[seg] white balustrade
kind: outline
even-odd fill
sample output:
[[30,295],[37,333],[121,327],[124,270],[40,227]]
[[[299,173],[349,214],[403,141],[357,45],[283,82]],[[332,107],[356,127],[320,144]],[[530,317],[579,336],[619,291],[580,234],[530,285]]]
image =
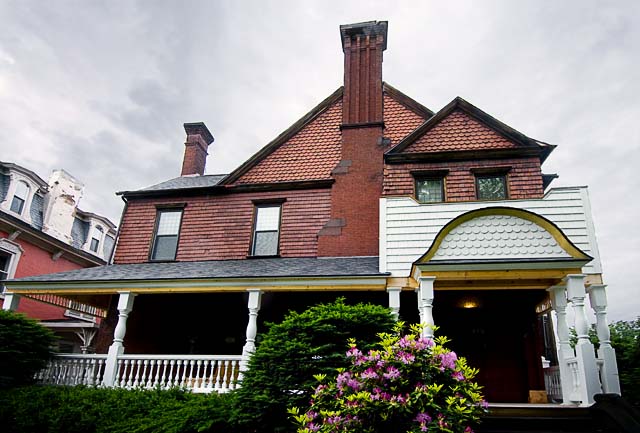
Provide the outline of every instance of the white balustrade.
[[581,402],[581,393],[580,370],[579,366],[578,359],[573,357],[566,359],[566,363],[571,375],[571,382],[572,388],[570,391],[570,402],[575,403]]
[[[223,393],[236,388],[240,370],[241,355],[140,355],[124,354],[118,356],[116,375],[113,386],[127,389],[142,388],[146,389],[180,387],[199,393],[207,393],[214,392]],[[107,354],[67,354],[56,356],[47,367],[36,375],[37,380],[44,384],[101,386],[104,372]]]
[[125,354],[118,357],[118,370],[114,386],[125,388],[159,388],[182,387],[198,393],[205,393],[214,392],[223,393],[236,388],[242,355],[139,355]]
[[66,355],[56,355],[46,368],[36,375],[37,380],[45,384],[66,385],[85,385],[89,386],[98,385],[101,383],[107,356],[106,354],[86,354],[82,355],[68,354]]
[[561,375],[559,366],[552,366],[543,368],[544,373],[545,387],[548,396],[551,402],[559,402],[563,400],[562,392]]

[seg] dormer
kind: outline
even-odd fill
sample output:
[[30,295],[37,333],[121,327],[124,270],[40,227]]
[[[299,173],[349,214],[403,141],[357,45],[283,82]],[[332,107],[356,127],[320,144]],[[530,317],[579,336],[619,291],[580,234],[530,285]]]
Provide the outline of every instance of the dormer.
[[89,253],[97,256],[107,261],[110,257],[111,252],[115,243],[115,225],[107,219],[98,215],[77,209],[72,235],[74,245]]
[[[0,163],[0,169],[3,176],[8,179],[8,184],[2,202],[0,202],[0,209],[10,215],[20,219],[30,225],[39,225],[40,221],[34,221],[34,217],[32,213],[32,206],[35,200],[42,200],[42,196],[47,193],[48,189],[47,183],[34,173],[24,168],[11,163]],[[36,209],[35,214],[39,215],[42,209]]]

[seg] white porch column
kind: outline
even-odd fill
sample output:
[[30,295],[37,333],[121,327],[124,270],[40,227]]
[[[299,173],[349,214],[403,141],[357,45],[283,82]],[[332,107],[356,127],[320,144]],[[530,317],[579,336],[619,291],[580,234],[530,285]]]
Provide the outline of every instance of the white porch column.
[[570,274],[566,277],[568,297],[572,304],[575,315],[575,327],[578,339],[575,350],[578,364],[579,386],[578,391],[582,405],[591,405],[594,401],[593,396],[598,393],[602,392],[596,362],[594,346],[590,341],[588,335],[589,327],[585,307],[585,302],[586,292],[584,282],[585,275],[581,274]]
[[433,328],[434,324],[433,316],[432,312],[434,295],[434,282],[436,278],[428,276],[424,277],[420,276],[420,285],[417,290],[418,294],[418,307],[420,314],[420,318],[421,322],[424,326],[422,333],[423,336],[429,338],[433,338],[434,334]]
[[6,292],[5,290],[4,295],[3,305],[2,309],[5,310],[12,311],[16,311],[18,307],[20,300],[20,295],[10,292]]
[[601,378],[602,382],[603,392],[620,394],[620,388],[617,364],[615,351],[610,342],[610,332],[608,324],[606,311],[607,307],[606,285],[591,285],[588,290],[591,306],[595,313],[596,317],[596,328],[599,341],[598,358],[603,362]]
[[126,334],[126,323],[129,315],[132,310],[134,299],[136,294],[129,292],[119,292],[118,307],[118,321],[114,331],[114,339],[112,344],[109,348],[103,378],[103,385],[107,387],[113,387],[117,378],[118,362],[118,357],[124,353],[123,341]]
[[249,318],[246,333],[246,342],[243,348],[242,357],[240,368],[241,372],[246,370],[248,361],[251,355],[255,350],[255,340],[257,333],[257,319],[261,304],[262,291],[259,289],[248,289],[249,297],[248,302]]
[[401,287],[388,287],[387,290],[389,298],[389,307],[391,310],[392,317],[393,315],[396,321],[399,319],[400,303],[400,296],[402,289]]
[[553,286],[548,289],[552,305],[552,309],[556,312],[556,331],[558,335],[557,350],[561,382],[563,404],[571,404],[571,395],[574,387],[572,373],[566,361],[576,355],[570,345],[570,333],[566,318],[566,314],[567,300],[565,286]]

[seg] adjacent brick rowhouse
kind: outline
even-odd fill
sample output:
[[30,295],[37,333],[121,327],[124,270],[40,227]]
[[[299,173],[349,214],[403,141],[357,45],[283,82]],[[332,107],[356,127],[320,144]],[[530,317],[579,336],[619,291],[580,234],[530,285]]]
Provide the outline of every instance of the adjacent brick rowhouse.
[[185,123],[184,126],[187,136],[185,144],[185,150],[182,168],[181,176],[190,175],[203,175],[205,170],[206,160],[208,147],[214,140],[212,135],[203,122]]
[[368,22],[340,27],[344,56],[344,92],[342,108],[342,126],[341,159],[333,173],[334,181],[331,198],[331,219],[319,233],[318,246],[318,256],[378,256],[378,203],[382,190],[383,155],[385,150],[383,135],[383,99],[382,70],[383,52],[386,48],[387,22]]

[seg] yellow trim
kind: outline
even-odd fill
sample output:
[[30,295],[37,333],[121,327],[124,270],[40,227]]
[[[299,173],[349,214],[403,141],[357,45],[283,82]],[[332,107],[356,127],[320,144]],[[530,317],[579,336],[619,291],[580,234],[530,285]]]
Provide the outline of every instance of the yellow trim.
[[414,278],[410,277],[402,278],[404,277],[388,277],[386,287],[400,287],[404,289],[409,289],[413,290],[419,287],[419,284]]
[[466,222],[479,217],[491,215],[506,215],[524,219],[540,226],[550,233],[556,241],[571,257],[581,260],[592,260],[592,258],[575,246],[554,223],[539,215],[525,210],[507,207],[490,207],[471,211],[459,216],[451,221],[440,230],[427,252],[418,259],[414,264],[421,264],[430,261],[436,253],[444,239],[454,229]]
[[[80,288],[54,289],[12,289],[11,293],[26,295],[41,294],[88,295],[89,294],[116,294],[123,291],[140,294],[167,293],[201,293],[244,292],[248,289],[258,287],[255,285],[248,285],[246,286],[220,287],[221,286],[199,287],[168,287],[156,288],[148,287],[142,288],[138,287],[134,288],[118,287],[104,289]],[[303,291],[381,291],[386,290],[386,285],[382,284],[344,285],[290,285],[258,286],[259,289],[266,292]]]
[[471,271],[429,271],[427,275],[436,277],[436,283],[440,281],[483,280],[502,280],[506,279],[521,280],[561,279],[570,274],[581,273],[580,268],[566,268],[564,269],[554,269],[540,270],[536,269],[528,270],[491,270],[487,271],[483,270]]

